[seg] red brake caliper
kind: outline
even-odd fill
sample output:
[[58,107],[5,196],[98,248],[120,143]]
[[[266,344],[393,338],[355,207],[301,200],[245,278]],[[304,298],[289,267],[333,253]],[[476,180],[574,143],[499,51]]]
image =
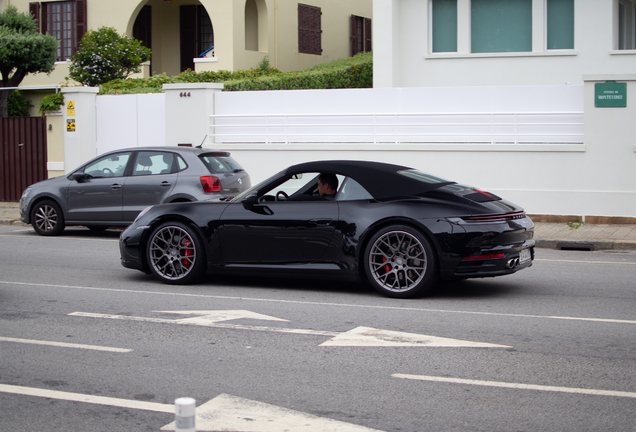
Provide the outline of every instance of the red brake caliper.
[[[390,264],[386,264],[384,267],[386,273],[389,273],[391,270],[391,266]],[[383,256],[382,259],[383,263],[386,263],[387,261],[386,257]]]
[[[186,249],[184,253],[184,257],[189,257],[193,256],[193,250],[191,249]],[[182,262],[183,267],[188,268],[191,264],[191,262],[187,259],[183,259]],[[183,247],[186,248],[191,244],[190,240],[186,239],[184,244]]]

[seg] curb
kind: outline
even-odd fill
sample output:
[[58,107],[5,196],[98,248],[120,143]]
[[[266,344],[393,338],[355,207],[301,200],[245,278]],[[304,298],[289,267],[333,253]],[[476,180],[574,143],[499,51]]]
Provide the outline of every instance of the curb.
[[535,247],[540,248],[546,248],[560,250],[587,251],[614,250],[636,250],[636,242],[624,240],[606,241],[560,240],[535,239],[536,241]]

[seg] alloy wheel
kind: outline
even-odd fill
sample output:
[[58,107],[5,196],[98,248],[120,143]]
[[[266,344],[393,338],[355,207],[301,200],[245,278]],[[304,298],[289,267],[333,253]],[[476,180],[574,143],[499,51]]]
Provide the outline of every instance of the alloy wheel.
[[175,281],[183,279],[194,270],[197,257],[197,252],[194,240],[190,234],[183,228],[178,226],[171,225],[163,227],[156,231],[150,240],[148,252],[151,266],[158,276],[164,279]]
[[389,231],[377,238],[370,248],[368,259],[369,270],[375,281],[382,289],[395,293],[407,292],[417,287],[426,275],[428,262],[425,247],[415,235],[405,231]]

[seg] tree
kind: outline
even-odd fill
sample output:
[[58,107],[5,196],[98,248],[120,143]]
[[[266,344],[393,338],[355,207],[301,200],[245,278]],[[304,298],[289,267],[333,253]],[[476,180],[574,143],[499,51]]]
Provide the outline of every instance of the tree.
[[0,117],[8,117],[8,99],[11,92],[7,90],[2,90],[1,87],[17,87],[28,73],[44,72],[49,73],[54,69],[56,58],[57,42],[55,38],[37,33],[37,24],[30,14],[18,12],[17,8],[11,5],[0,13]]
[[120,36],[114,28],[108,27],[102,27],[94,31],[87,32],[82,39],[78,50],[71,59],[71,64],[69,69],[71,78],[85,85],[96,86],[115,79],[125,79],[132,73],[139,72],[141,63],[150,60],[151,54],[150,48],[143,47],[141,41],[124,36]]

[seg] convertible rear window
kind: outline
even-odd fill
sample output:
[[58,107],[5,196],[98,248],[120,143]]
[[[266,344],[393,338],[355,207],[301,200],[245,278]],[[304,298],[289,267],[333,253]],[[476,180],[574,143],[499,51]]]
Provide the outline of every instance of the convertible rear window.
[[216,152],[214,153],[206,153],[199,156],[200,158],[212,174],[223,173],[233,173],[245,170],[226,152]]
[[452,183],[454,183],[447,180],[422,172],[418,170],[410,169],[412,170],[403,170],[397,171],[398,174],[429,184]]

